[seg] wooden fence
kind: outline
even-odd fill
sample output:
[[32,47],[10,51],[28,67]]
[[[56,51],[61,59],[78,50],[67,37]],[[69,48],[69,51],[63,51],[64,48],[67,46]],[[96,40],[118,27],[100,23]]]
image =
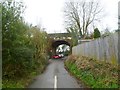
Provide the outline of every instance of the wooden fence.
[[74,55],[85,56],[96,59],[97,60],[101,60],[108,61],[113,63],[117,63],[119,62],[120,64],[120,60],[118,58],[118,50],[119,52],[118,44],[119,46],[118,41],[119,38],[117,37],[120,36],[120,33],[118,32],[115,33],[108,36],[99,38],[92,41],[81,44],[78,45],[73,47],[72,50],[72,54]]

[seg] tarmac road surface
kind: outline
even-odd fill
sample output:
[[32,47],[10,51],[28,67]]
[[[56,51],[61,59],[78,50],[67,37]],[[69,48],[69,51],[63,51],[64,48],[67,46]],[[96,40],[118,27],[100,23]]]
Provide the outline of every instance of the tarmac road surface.
[[33,82],[27,87],[29,88],[82,88],[82,85],[78,84],[76,79],[68,73],[64,67],[64,60],[60,59],[50,59],[50,61],[49,59],[50,63],[47,67],[43,74],[37,76]]

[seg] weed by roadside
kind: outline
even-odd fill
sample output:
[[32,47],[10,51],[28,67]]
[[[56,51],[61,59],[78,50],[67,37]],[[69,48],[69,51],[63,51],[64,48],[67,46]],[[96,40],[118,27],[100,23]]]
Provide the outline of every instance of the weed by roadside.
[[10,79],[3,79],[2,82],[3,83],[2,88],[26,88],[33,80],[37,75],[43,73],[43,72],[48,64],[44,65],[41,67],[35,70],[30,72],[26,77],[18,78],[12,79],[14,78]]
[[118,66],[117,65],[113,65],[113,64],[102,61],[98,61],[90,58],[81,56],[81,57],[71,55],[71,57],[70,55],[66,61],[65,60],[65,65],[69,72],[70,71],[73,75],[74,73],[75,77],[80,78],[78,79],[82,80],[82,82],[89,87],[94,88],[118,88],[118,73],[120,70],[118,70]]

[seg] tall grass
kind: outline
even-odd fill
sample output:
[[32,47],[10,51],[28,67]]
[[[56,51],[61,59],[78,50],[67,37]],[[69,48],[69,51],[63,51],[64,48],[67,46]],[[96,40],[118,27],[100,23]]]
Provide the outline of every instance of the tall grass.
[[114,65],[110,63],[107,63],[103,61],[99,61],[86,57],[79,57],[71,55],[65,62],[65,65],[68,70],[69,71],[76,77],[80,80],[82,80],[82,81],[87,87],[94,88],[116,88],[120,87],[118,84],[118,73],[120,70],[117,65]]

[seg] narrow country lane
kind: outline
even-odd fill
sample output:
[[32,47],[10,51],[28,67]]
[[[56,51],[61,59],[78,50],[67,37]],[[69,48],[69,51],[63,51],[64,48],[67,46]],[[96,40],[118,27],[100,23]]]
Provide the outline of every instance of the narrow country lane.
[[44,73],[36,77],[35,80],[31,83],[32,84],[27,87],[29,88],[82,88],[82,86],[78,84],[76,80],[71,76],[69,74],[64,67],[64,61],[60,59],[54,60],[51,59],[50,62],[51,62],[46,69]]

